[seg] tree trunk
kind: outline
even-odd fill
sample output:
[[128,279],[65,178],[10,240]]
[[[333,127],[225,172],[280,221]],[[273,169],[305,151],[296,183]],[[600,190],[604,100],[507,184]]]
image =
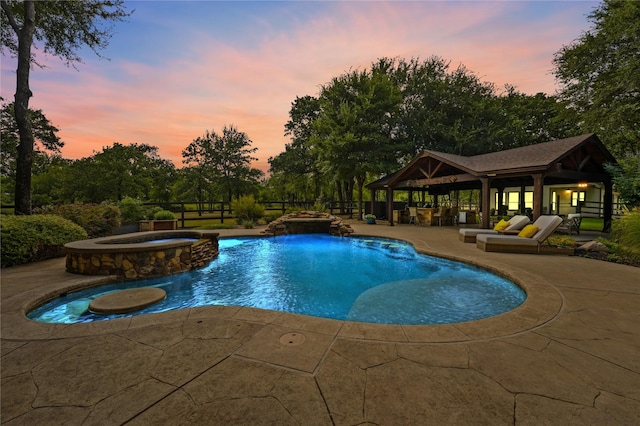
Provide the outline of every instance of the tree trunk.
[[358,220],[363,220],[364,205],[363,204],[363,188],[366,177],[367,176],[359,176],[355,179],[357,179],[358,191]]
[[31,1],[24,1],[24,22],[23,27],[19,29],[14,27],[18,35],[18,53],[17,80],[15,98],[15,117],[18,128],[20,140],[17,151],[16,168],[15,203],[15,214],[29,215],[32,211],[31,198],[31,175],[33,160],[34,139],[31,122],[29,116],[29,101],[32,94],[29,87],[29,77],[31,61],[31,50],[35,29],[35,4]]
[[336,180],[336,186],[339,204],[339,208],[340,214],[344,214],[345,213],[344,208],[344,200],[342,188],[342,183],[340,180]]
[[346,200],[348,204],[348,208],[349,218],[353,218],[353,189],[354,181],[352,177],[351,179],[344,182],[345,196]]

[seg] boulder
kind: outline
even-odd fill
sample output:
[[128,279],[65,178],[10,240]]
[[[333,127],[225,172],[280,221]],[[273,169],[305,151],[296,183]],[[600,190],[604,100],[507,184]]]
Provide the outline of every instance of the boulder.
[[588,252],[592,252],[607,253],[608,251],[607,246],[597,241],[590,241],[578,247],[577,250],[587,251]]

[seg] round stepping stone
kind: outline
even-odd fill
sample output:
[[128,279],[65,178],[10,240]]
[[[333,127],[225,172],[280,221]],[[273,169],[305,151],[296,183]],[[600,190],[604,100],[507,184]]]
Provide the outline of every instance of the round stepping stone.
[[130,289],[118,291],[101,296],[93,300],[89,305],[89,310],[96,313],[107,314],[118,314],[131,312],[142,309],[153,304],[161,301],[166,298],[166,291],[162,289],[153,287]]

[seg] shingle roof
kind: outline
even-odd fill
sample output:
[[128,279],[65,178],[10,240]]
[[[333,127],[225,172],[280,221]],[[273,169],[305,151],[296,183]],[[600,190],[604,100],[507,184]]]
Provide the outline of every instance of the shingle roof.
[[555,163],[565,155],[592,137],[593,133],[579,136],[520,147],[507,150],[473,156],[467,157],[431,151],[425,151],[428,153],[459,165],[478,173],[500,170],[549,166]]
[[[467,157],[435,151],[425,151],[411,161],[407,166],[368,185],[368,187],[385,187],[389,184],[393,186],[395,181],[415,179],[412,175],[419,172],[420,164],[424,164],[425,160],[434,159],[445,163],[452,167],[479,177],[495,172],[499,175],[528,174],[534,171],[543,172],[569,156],[584,145],[596,145],[589,149],[590,154],[594,154],[596,158],[591,157],[596,163],[615,162],[615,160],[595,134],[585,134],[583,135],[500,151]],[[447,173],[443,167],[443,174]]]

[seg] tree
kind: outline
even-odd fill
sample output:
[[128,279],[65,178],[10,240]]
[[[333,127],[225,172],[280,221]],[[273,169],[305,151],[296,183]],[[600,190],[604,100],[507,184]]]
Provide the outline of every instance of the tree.
[[[310,96],[296,97],[289,112],[290,119],[285,125],[285,136],[291,136],[292,142],[285,145],[285,151],[276,156],[269,159],[271,177],[269,182],[274,185],[278,182],[283,198],[288,198],[291,202],[299,198],[303,200],[316,199],[321,196],[321,173],[318,167],[317,154],[313,152],[310,141],[313,131],[313,124],[320,112],[320,106],[317,98]],[[310,190],[310,184],[314,186]]]
[[17,214],[31,214],[31,177],[33,162],[34,139],[33,128],[29,115],[29,102],[32,95],[29,84],[31,64],[36,63],[32,50],[34,39],[42,43],[44,52],[62,58],[68,65],[82,60],[76,52],[85,44],[95,52],[106,47],[111,34],[111,23],[122,20],[131,14],[125,9],[122,0],[51,1],[20,1],[0,0],[2,10],[0,32],[2,50],[7,49],[17,57],[17,76],[14,111],[19,134],[16,164],[15,210]]
[[[4,103],[0,111],[0,175],[2,179],[3,195],[3,202],[11,203],[6,198],[11,193],[11,200],[15,198],[16,164],[19,142],[19,132],[15,117],[13,103]],[[33,110],[29,109],[28,113],[32,128],[34,139],[34,167],[41,170],[49,161],[48,154],[59,154],[64,144],[57,135],[58,130],[46,117],[41,110]]]
[[334,79],[322,88],[320,99],[321,112],[313,125],[314,131],[313,144],[325,171],[335,176],[338,184],[345,183],[348,202],[350,199],[354,180],[358,187],[358,203],[359,211],[363,211],[362,192],[365,181],[369,174],[378,174],[390,171],[398,166],[397,158],[401,147],[396,144],[397,140],[394,136],[396,116],[402,101],[401,91],[387,74],[387,65],[386,60],[373,64],[371,71],[353,71]]
[[[128,196],[133,198],[150,199],[158,180],[159,175],[172,176],[174,167],[170,161],[160,158],[157,147],[146,144],[134,144],[124,145],[116,142],[110,147],[103,147],[102,152],[96,153],[91,157],[75,161],[73,165],[74,172],[77,177],[76,182],[75,198],[80,201],[93,202],[101,202],[105,200],[119,201]],[[171,186],[171,182],[163,178],[158,184]]]
[[621,200],[628,209],[636,208],[640,207],[640,154],[633,156],[628,156],[621,160],[619,165],[607,165],[606,169],[612,176],[612,180],[615,188],[618,192]]
[[584,133],[596,132],[614,155],[619,158],[640,153],[640,85],[640,2],[634,1],[605,0],[588,16],[594,26],[568,46],[564,46],[554,55],[555,77],[562,87],[559,94],[561,99],[566,100],[571,111],[580,124]]
[[191,167],[198,167],[205,185],[207,179],[218,181],[223,189],[223,194],[227,194],[227,201],[232,201],[234,190],[239,197],[243,184],[250,183],[256,186],[263,173],[257,169],[251,169],[250,164],[258,159],[251,156],[258,148],[250,148],[252,142],[244,132],[238,131],[236,126],[224,126],[221,136],[214,131],[206,131],[204,136],[196,138],[182,153],[184,164]]

